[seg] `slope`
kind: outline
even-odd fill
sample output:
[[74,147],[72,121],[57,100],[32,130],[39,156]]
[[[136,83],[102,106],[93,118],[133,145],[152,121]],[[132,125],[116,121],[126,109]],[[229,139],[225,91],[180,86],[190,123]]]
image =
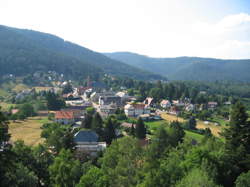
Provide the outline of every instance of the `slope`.
[[86,77],[87,75],[98,76],[104,73],[114,75],[125,76],[140,79],[160,79],[161,76],[150,73],[128,65],[124,63],[113,60],[101,54],[64,40],[54,35],[29,30],[12,28],[4,26],[0,26],[0,75],[8,74],[10,73],[21,76],[38,71],[47,71],[52,70],[66,75],[66,76],[78,79],[81,77]]
[[105,55],[111,58],[121,61],[139,68],[161,74],[161,75],[166,76],[170,79],[175,80],[189,80],[212,81],[220,80],[237,81],[241,81],[250,82],[250,75],[248,72],[250,69],[250,60],[227,60],[208,58],[188,57],[166,58],[153,58],[133,53],[127,52],[117,52],[115,53],[105,53]]

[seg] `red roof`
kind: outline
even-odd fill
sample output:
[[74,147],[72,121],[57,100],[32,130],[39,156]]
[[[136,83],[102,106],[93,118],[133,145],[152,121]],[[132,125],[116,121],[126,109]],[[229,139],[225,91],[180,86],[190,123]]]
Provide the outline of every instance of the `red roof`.
[[165,105],[169,103],[171,103],[167,100],[163,100],[162,99],[161,104]]
[[74,119],[74,112],[72,111],[56,111],[55,118],[58,119]]

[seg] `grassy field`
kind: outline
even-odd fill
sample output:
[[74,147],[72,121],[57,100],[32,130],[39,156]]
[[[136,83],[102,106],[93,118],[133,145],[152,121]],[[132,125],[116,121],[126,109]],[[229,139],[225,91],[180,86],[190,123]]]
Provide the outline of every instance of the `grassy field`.
[[[213,124],[215,123],[210,123],[210,122],[207,124],[206,125],[203,121],[197,120],[197,127],[198,129],[202,129],[209,128],[211,130],[212,134],[218,137],[219,136],[219,132],[223,131],[221,126],[217,126]],[[162,114],[161,116],[164,120],[169,121],[174,121],[185,122],[185,120],[184,119],[179,117],[177,118],[176,116],[168,114]]]
[[10,122],[9,127],[9,131],[11,135],[11,141],[13,142],[17,140],[22,140],[26,143],[25,144],[33,146],[43,142],[44,141],[40,136],[42,130],[40,128],[43,124],[44,123],[49,122],[47,118],[45,117],[32,117],[24,121],[22,121]]
[[[145,124],[150,130],[150,131],[154,132],[159,126],[163,124],[167,126],[169,124],[164,120],[160,120],[162,121],[155,121],[149,122],[145,122]],[[196,133],[186,130],[185,131],[186,136],[196,140],[197,141],[201,141],[203,137],[203,135]]]
[[37,91],[36,92],[44,91],[48,91],[52,88],[54,87],[35,87],[33,88]]
[[161,115],[161,117],[165,120],[170,122],[175,121],[184,122],[186,121],[182,118],[178,117],[177,116],[164,113],[164,114]]
[[6,111],[7,110],[12,106],[13,106],[14,108],[15,104],[12,104],[4,102],[0,102],[0,106],[2,110]]

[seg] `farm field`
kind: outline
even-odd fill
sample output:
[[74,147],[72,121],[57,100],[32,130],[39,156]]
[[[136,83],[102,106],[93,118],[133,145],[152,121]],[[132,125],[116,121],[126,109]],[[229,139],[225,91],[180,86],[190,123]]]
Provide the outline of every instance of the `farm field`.
[[25,144],[32,146],[37,145],[40,143],[42,143],[44,141],[40,136],[42,130],[40,128],[44,123],[49,122],[46,117],[42,117],[36,116],[38,117],[31,117],[24,121],[17,121],[15,122],[11,121],[9,125],[9,132],[11,135],[11,141],[13,142],[19,140],[23,140]]
[[[197,127],[198,129],[202,129],[209,128],[211,130],[212,134],[218,137],[219,136],[219,132],[223,131],[221,126],[217,126],[210,122],[206,124],[203,121],[197,120]],[[185,120],[184,119],[179,117],[177,118],[176,116],[164,113],[164,114],[161,115],[162,118],[167,121],[174,121],[185,122]]]

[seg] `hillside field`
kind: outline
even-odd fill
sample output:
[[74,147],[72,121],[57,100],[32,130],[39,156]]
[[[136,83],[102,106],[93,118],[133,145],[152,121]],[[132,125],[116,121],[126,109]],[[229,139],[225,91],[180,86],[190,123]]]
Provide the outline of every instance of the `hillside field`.
[[23,140],[25,144],[32,146],[37,145],[40,143],[41,143],[45,140],[40,137],[40,135],[42,130],[41,127],[44,123],[49,122],[47,118],[46,117],[42,117],[36,116],[38,117],[31,117],[26,120],[22,121],[14,121],[16,122],[11,121],[9,125],[9,132],[11,135],[11,142],[13,142],[19,140]]

